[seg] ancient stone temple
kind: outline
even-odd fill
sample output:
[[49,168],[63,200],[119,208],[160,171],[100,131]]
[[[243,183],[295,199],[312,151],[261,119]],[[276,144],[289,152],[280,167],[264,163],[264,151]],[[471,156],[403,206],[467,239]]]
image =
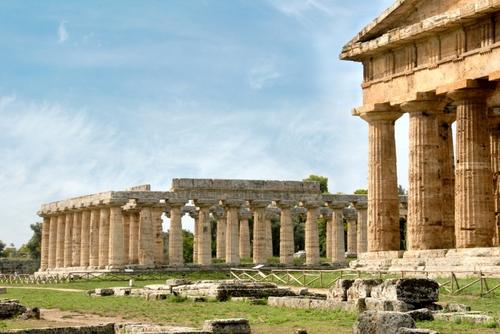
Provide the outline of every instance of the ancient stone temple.
[[[399,223],[395,139],[394,132],[396,121],[405,113],[409,113],[409,148],[408,246],[409,252],[442,249],[491,248],[489,253],[498,255],[499,238],[500,214],[499,143],[500,87],[497,83],[500,79],[500,0],[403,0],[398,2],[368,25],[343,48],[340,58],[362,63],[364,72],[363,83],[363,105],[354,109],[353,114],[367,122],[369,130],[368,215],[368,252],[390,252],[399,250]],[[453,137],[457,145],[454,150]]]
[[[214,256],[231,265],[238,265],[242,258],[252,258],[255,264],[265,264],[273,255],[279,256],[281,264],[292,265],[295,249],[293,229],[293,220],[300,216],[305,222],[305,238],[306,264],[314,266],[320,263],[318,219],[322,217],[327,220],[327,254],[330,262],[341,262],[345,260],[347,249],[351,255],[366,250],[367,231],[366,218],[366,195],[328,195],[320,193],[318,182],[244,180],[180,179],[173,179],[170,191],[152,191],[148,185],[131,188],[124,191],[111,191],[64,200],[42,205],[39,215],[43,217],[42,236],[41,272],[64,272],[121,270],[127,268],[155,268],[165,266],[185,266],[183,252],[182,218],[188,214],[195,220],[193,258],[196,265],[210,265]],[[279,254],[273,254],[271,221],[280,222],[279,241]],[[164,253],[163,231],[162,224],[165,217],[171,219],[168,237],[168,261]],[[212,221],[216,222],[216,253],[212,254]],[[348,228],[348,240],[344,239],[344,219]]]

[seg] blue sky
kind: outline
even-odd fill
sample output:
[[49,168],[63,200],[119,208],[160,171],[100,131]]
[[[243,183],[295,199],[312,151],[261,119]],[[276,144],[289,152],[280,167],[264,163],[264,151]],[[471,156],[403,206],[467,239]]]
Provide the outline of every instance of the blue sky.
[[[18,245],[30,238],[29,224],[37,220],[36,212],[41,203],[101,191],[122,189],[136,184],[151,183],[154,190],[167,190],[173,177],[283,179],[299,180],[312,173],[329,176],[331,192],[351,192],[366,185],[367,129],[365,122],[350,115],[351,108],[361,105],[361,65],[337,60],[341,47],[362,28],[391,4],[391,0],[362,1],[320,0],[254,0],[76,1],[2,0],[0,4],[0,151],[0,239]],[[401,184],[406,185],[407,121],[403,119],[398,122],[399,175]]]

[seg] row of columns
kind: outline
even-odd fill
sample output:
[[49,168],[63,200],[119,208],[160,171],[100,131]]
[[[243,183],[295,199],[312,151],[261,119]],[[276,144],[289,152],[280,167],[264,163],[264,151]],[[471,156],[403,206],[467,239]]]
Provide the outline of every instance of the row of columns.
[[[368,252],[399,250],[399,215],[394,128],[395,122],[404,112],[409,113],[410,120],[409,137],[409,187],[408,210],[408,250],[484,247],[499,245],[499,240],[500,174],[500,123],[497,117],[488,117],[487,96],[491,91],[485,88],[475,89],[467,88],[448,93],[446,97],[439,97],[432,93],[418,95],[417,100],[405,103],[397,107],[386,104],[376,105],[375,109],[360,115],[369,125],[368,232]],[[456,120],[456,159],[454,156],[452,126]],[[449,110],[451,100],[456,108],[456,113]]]

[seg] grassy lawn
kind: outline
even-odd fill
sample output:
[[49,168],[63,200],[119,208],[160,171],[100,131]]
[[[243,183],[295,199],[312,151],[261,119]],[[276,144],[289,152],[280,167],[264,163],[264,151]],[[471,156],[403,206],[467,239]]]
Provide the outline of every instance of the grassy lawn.
[[[298,328],[306,328],[309,333],[349,333],[356,318],[355,314],[338,311],[297,310],[234,302],[213,302],[197,303],[190,301],[167,300],[161,301],[147,301],[143,298],[127,297],[115,297],[95,298],[89,297],[83,292],[71,292],[30,289],[19,286],[9,286],[7,295],[1,297],[19,299],[24,305],[45,308],[57,308],[62,310],[118,317],[128,320],[148,322],[165,325],[181,325],[199,327],[206,319],[241,317],[249,319],[254,333],[291,333]],[[459,295],[451,295],[442,290],[440,301],[468,304],[475,310],[500,318],[500,297],[494,296],[479,298],[479,286],[473,286]],[[439,321],[418,323],[419,327],[437,330],[440,334],[465,333],[477,333],[481,334],[498,333],[493,324],[479,325]],[[65,288],[86,290],[98,287],[127,286],[128,280],[100,280],[80,281],[60,284],[36,286],[43,287]],[[206,279],[223,279],[228,277],[226,272],[213,272],[209,273],[171,274],[169,278],[186,277],[193,280]],[[33,326],[33,322],[4,321],[0,323],[0,328],[16,328]],[[136,280],[136,287],[151,284],[163,283],[165,280],[153,280],[145,278],[145,280]],[[472,279],[463,279],[459,281],[461,286]],[[48,325],[43,322],[34,322],[37,326]],[[499,283],[491,281],[492,286]]]

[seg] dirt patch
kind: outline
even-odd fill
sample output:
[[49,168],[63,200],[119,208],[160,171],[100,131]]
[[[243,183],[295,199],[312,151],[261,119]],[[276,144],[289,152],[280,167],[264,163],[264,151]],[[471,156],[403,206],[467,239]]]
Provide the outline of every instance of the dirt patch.
[[45,321],[67,325],[94,325],[110,323],[119,323],[130,322],[120,317],[105,317],[93,314],[85,314],[72,311],[62,311],[58,309],[41,309],[41,318]]

